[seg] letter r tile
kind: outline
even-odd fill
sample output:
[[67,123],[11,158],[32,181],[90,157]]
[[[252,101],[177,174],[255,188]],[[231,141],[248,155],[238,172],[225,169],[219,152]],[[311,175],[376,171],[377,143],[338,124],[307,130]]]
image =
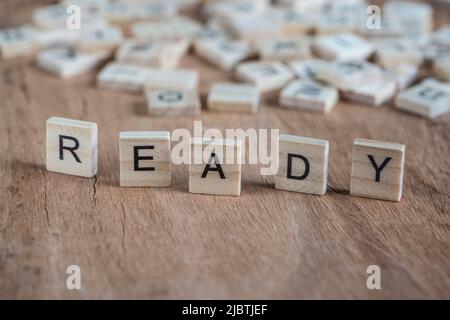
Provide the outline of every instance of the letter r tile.
[[170,132],[162,131],[130,131],[128,132],[120,132],[119,146],[120,152],[120,186],[125,187],[169,187],[171,183],[170,152]]
[[93,122],[83,121],[57,117],[50,117],[46,123],[46,166],[48,171],[86,177],[93,177],[97,172],[97,147],[98,137],[97,124]]
[[280,135],[279,140],[279,169],[275,181],[275,188],[277,189],[319,195],[325,195],[327,188],[328,161],[329,147],[329,142],[325,140],[289,135]]
[[400,201],[402,194],[404,164],[405,150],[405,145],[401,144],[362,139],[359,138],[354,140],[350,192],[351,195],[384,200],[396,201]]

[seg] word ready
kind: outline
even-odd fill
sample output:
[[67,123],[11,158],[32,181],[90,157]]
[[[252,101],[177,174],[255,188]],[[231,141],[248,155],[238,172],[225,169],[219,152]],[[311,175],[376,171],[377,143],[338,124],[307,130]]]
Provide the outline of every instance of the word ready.
[[[402,194],[405,145],[364,139],[355,139],[353,149],[350,195],[394,201],[400,201]],[[190,142],[189,183],[189,192],[194,193],[217,195],[240,196],[241,187],[243,148],[240,140],[226,139],[211,139],[193,138]],[[120,187],[169,187],[171,183],[171,156],[170,131],[127,131],[119,134]],[[278,171],[275,178],[275,189],[318,195],[325,195],[327,188],[329,142],[325,140],[283,134],[279,136]],[[47,170],[61,173],[87,177],[91,177],[97,174],[97,150],[98,132],[96,123],[56,117],[48,118],[46,128]]]

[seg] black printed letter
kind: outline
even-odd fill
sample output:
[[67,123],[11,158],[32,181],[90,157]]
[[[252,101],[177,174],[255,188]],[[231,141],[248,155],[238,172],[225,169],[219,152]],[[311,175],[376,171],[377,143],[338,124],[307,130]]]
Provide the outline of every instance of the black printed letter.
[[[78,156],[74,151],[78,149],[79,147],[79,140],[71,136],[59,135],[59,158],[60,160],[64,160],[64,150],[68,150],[73,156],[77,162],[81,163],[81,162]],[[64,139],[68,140],[72,140],[74,142],[74,146],[70,147],[64,146]]]
[[140,167],[139,164],[139,160],[153,160],[153,156],[139,156],[139,150],[144,149],[154,149],[154,146],[134,146],[134,171],[153,171],[156,169],[153,167]]
[[[221,178],[221,179],[225,179],[225,176],[222,169],[221,165],[218,160],[215,153],[214,152],[212,153],[207,165],[206,165],[201,177],[202,178],[206,178],[207,175],[209,171],[218,171]],[[214,160],[215,167],[211,167],[211,165]]]
[[381,172],[384,168],[389,162],[392,158],[391,157],[387,157],[379,167],[377,165],[372,155],[367,155],[371,163],[375,169],[376,173],[375,180],[376,182],[380,182],[380,176]]
[[[292,154],[288,153],[287,173],[287,178],[289,179],[304,180],[309,174],[310,166],[309,162],[306,157],[296,154]],[[302,159],[305,165],[305,169],[303,175],[299,176],[296,176],[292,175],[292,158],[297,158]]]

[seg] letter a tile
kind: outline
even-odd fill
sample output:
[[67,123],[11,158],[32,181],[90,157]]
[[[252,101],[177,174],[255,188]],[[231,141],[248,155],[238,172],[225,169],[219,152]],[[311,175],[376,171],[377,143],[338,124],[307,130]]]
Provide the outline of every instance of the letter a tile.
[[52,117],[47,120],[46,127],[46,147],[47,151],[46,160],[46,166],[48,171],[86,177],[93,177],[97,172],[97,143],[98,139],[97,124],[93,122],[74,120],[57,117]]
[[402,194],[405,149],[405,145],[401,144],[362,139],[355,139],[353,149],[353,155],[350,192],[351,195],[384,200],[396,201],[400,201]]
[[242,150],[240,141],[215,139],[217,140],[195,138],[191,140],[191,163],[189,166],[189,192],[194,193],[231,196],[239,196],[241,189],[241,176]]
[[289,135],[280,135],[279,140],[279,169],[275,181],[275,188],[283,190],[320,195],[325,195],[327,187],[328,164],[329,142],[325,140]]

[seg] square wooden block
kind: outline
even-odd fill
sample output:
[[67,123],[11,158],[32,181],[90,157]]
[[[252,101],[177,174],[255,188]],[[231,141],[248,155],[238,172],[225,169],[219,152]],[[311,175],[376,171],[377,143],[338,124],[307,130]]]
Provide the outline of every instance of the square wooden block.
[[119,146],[120,152],[120,186],[125,187],[169,187],[171,183],[171,165],[170,132],[161,131],[130,131],[128,132],[120,132]]
[[450,26],[443,26],[437,30],[432,34],[432,38],[433,42],[445,47],[450,47]]
[[107,25],[95,25],[86,27],[84,31],[80,35],[80,39],[77,47],[78,51],[87,52],[110,51],[115,49],[120,46],[124,39],[122,32],[120,28]]
[[235,111],[246,112],[256,112],[259,106],[260,98],[260,94],[256,86],[247,84],[225,83],[215,83],[212,87],[208,96],[208,109],[213,110],[231,112]]
[[98,64],[108,57],[108,53],[78,53],[70,49],[57,48],[55,49],[49,49],[39,53],[36,59],[36,64],[41,68],[47,71],[55,74],[63,78],[67,78],[79,75],[94,69]]
[[198,85],[199,81],[199,74],[197,70],[191,69],[177,69],[171,70],[151,69],[149,73],[145,82],[145,90],[169,89],[188,90],[197,90]]
[[80,30],[72,30],[65,28],[57,28],[59,29],[40,30],[37,34],[35,39],[39,50],[57,48],[74,48],[79,40],[80,36]]
[[160,43],[148,41],[138,41],[128,40],[117,50],[115,58],[117,62],[122,63],[126,63],[146,66],[160,68],[166,68],[173,63],[166,57],[166,51],[164,45]]
[[377,107],[383,104],[393,98],[397,91],[397,84],[396,80],[391,79],[384,75],[380,81],[368,81],[364,82],[360,85],[355,87],[350,90],[343,92],[343,97],[347,100],[364,104],[369,106],[373,106]]
[[374,52],[374,46],[361,37],[351,33],[341,33],[343,34],[320,36],[313,41],[313,50],[322,58],[330,60],[349,60],[353,59],[358,60],[363,60],[369,57]]
[[337,89],[323,85],[319,83],[309,80],[295,80],[288,84],[282,91],[280,95],[280,105],[287,107],[321,112],[326,113],[330,112],[338,102],[339,96]]
[[194,51],[196,51],[196,46],[203,41],[206,41],[215,42],[219,40],[224,40],[228,38],[223,26],[220,21],[214,20],[210,20],[209,22],[198,31],[194,34]]
[[329,146],[329,142],[325,140],[289,135],[280,135],[279,140],[279,169],[275,181],[275,188],[277,189],[319,195],[325,195],[327,188],[328,162]]
[[368,81],[372,82],[377,82],[382,80],[382,69],[376,65],[364,61],[354,60],[347,61],[336,61],[325,63],[321,63],[316,66],[316,79],[327,83],[340,90],[347,91],[355,88]]
[[158,68],[174,68],[178,65],[180,58],[186,53],[188,42],[181,39],[177,41],[155,41],[133,40],[126,41],[116,52],[116,61],[120,63],[140,65]]
[[189,192],[194,193],[230,196],[240,196],[241,186],[241,177],[242,149],[240,141],[228,140],[211,140],[195,138],[191,140],[191,162],[189,165]]
[[281,37],[282,33],[281,24],[271,16],[266,14],[256,15],[252,16],[248,15],[242,16],[237,15],[229,16],[224,20],[224,24],[229,33],[235,38],[250,42],[252,45],[257,43],[260,39],[277,38]]
[[298,12],[286,7],[271,7],[270,13],[273,18],[280,26],[282,35],[288,37],[297,37],[295,36],[306,34],[313,30],[314,24],[314,17],[313,17],[305,12]]
[[375,41],[372,41],[376,49],[375,54],[375,61],[383,67],[394,67],[400,65],[411,65],[420,66],[424,59],[424,55],[418,44],[414,41],[407,39],[379,39]]
[[444,80],[442,81],[450,82],[450,54],[449,56],[441,58],[435,60],[433,65],[434,71],[436,75],[438,78]]
[[128,92],[137,93],[142,93],[145,85],[153,69],[147,68],[142,67],[134,65],[113,63],[109,63],[103,68],[97,76],[97,84],[101,87],[105,88],[123,90]]
[[37,49],[36,38],[38,33],[37,30],[30,26],[21,26],[21,27],[1,29],[0,32],[0,52],[3,59],[28,56],[34,53]]
[[46,123],[46,166],[48,171],[61,173],[85,177],[93,177],[97,172],[97,151],[98,137],[97,124],[93,122],[83,121],[57,117],[50,117]]
[[403,90],[411,85],[416,80],[418,73],[419,69],[417,66],[403,65],[397,65],[399,66],[394,66],[383,69],[383,76],[390,80],[394,80],[397,85],[397,91]]
[[306,60],[301,59],[303,60],[298,60],[292,61],[288,64],[297,78],[304,80],[308,79],[312,80],[316,78],[317,73],[317,69],[320,64],[322,64],[327,63],[323,60],[317,59],[304,59]]
[[262,93],[278,90],[282,88],[287,83],[294,78],[293,72],[283,64],[279,62],[248,62],[244,63],[238,64],[235,71],[235,76],[238,80],[254,84],[259,90]]
[[[333,35],[353,32],[356,28],[356,21],[355,16],[347,13],[341,12],[332,12],[325,15],[318,15],[315,25],[315,35]],[[360,12],[364,12],[364,8],[361,8]]]
[[176,16],[158,21],[152,21],[138,22],[131,25],[131,33],[134,38],[141,39],[148,41],[158,41],[177,40],[181,38],[187,39],[191,39],[195,33],[202,29],[202,25],[197,21],[185,16]]
[[184,91],[186,90],[168,89],[162,89],[158,90],[150,90],[146,92],[149,114],[157,116],[194,116],[200,114],[201,108],[200,100],[197,91],[193,90]]
[[174,16],[176,13],[176,6],[174,2],[160,1],[109,1],[99,0],[102,6],[99,10],[105,19],[115,24],[126,24],[134,21],[147,20],[156,20],[165,19]]
[[295,12],[306,12],[310,14],[318,12],[321,12],[329,2],[326,0],[278,0],[277,2],[284,6],[286,6]]
[[194,45],[196,54],[210,63],[225,71],[229,71],[239,62],[250,56],[253,51],[249,44],[247,42],[222,39],[218,39],[216,40],[197,40]]
[[46,6],[42,6],[33,11],[32,18],[32,23],[40,29],[45,30],[49,30],[54,29],[63,28],[67,29],[67,25],[72,23],[68,18],[69,18],[73,12],[72,10],[69,14],[68,10],[69,4],[75,4],[80,6],[81,12],[80,17],[80,21],[82,28],[84,28],[95,20],[100,20],[98,16],[92,12],[94,12],[92,5],[95,1],[91,1],[91,7],[88,8],[87,6],[81,4],[80,1],[64,1],[65,3],[54,4]]
[[252,17],[259,16],[264,13],[265,13],[268,8],[268,1],[264,0],[244,0],[240,1],[206,1],[204,4],[204,11],[209,18],[227,19],[231,17]]
[[433,79],[426,79],[419,84],[400,92],[395,99],[395,106],[399,109],[425,117],[432,119],[442,115],[450,111],[450,84],[445,84]]
[[404,165],[405,151],[405,145],[401,144],[362,139],[359,138],[354,140],[350,193],[351,195],[384,200],[396,201],[400,201],[402,194]]
[[295,38],[269,39],[261,41],[258,47],[259,55],[262,60],[273,60],[287,62],[299,59],[311,59],[310,39],[306,37],[301,38],[297,37]]
[[433,26],[433,8],[430,4],[411,1],[389,1],[383,7],[383,14],[386,16],[395,18],[399,24],[403,27],[404,30],[411,34],[425,35],[431,33]]

